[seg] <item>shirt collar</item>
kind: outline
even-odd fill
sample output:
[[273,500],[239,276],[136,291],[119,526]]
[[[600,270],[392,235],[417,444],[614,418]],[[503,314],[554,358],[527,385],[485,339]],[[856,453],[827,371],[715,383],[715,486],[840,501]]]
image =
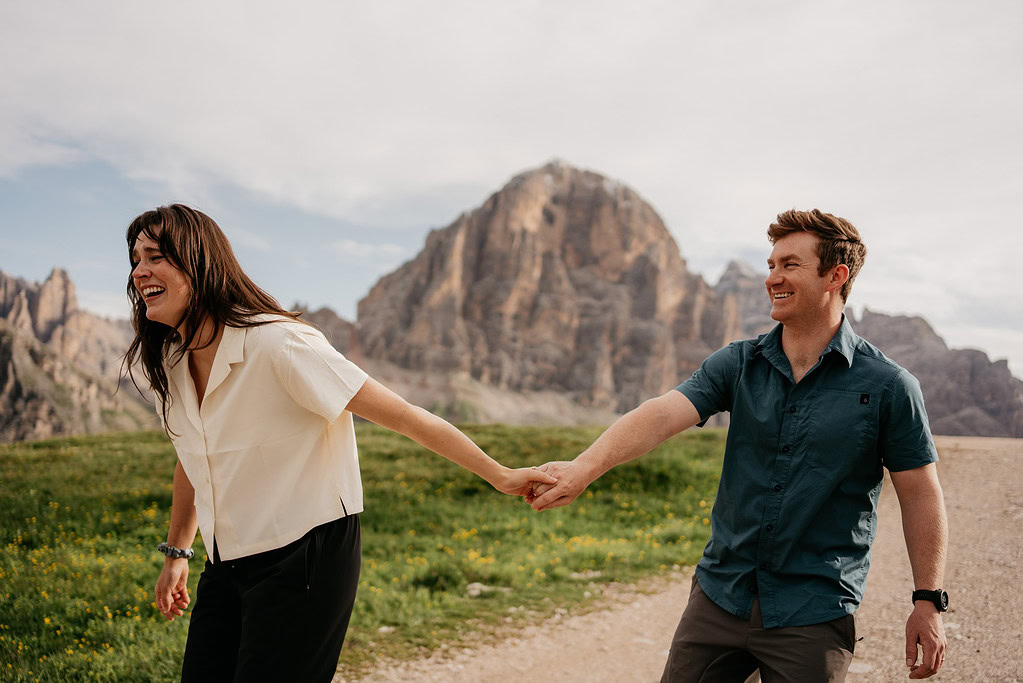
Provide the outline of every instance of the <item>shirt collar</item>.
[[[822,357],[833,351],[839,353],[846,361],[848,368],[852,365],[858,338],[853,330],[848,317],[843,312],[842,321],[839,328],[822,354]],[[765,355],[769,357],[775,354],[782,354],[781,339],[783,325],[779,322],[769,333],[762,335],[757,339],[754,349],[754,355]]]
[[[230,365],[244,361],[244,344],[247,327],[233,327],[224,325],[222,335],[207,382],[206,394],[207,396],[223,382],[230,372]],[[188,369],[188,353],[184,353],[167,375],[178,384],[179,393],[185,394],[186,383],[194,388]]]
[[232,327],[225,325],[220,343],[211,368],[206,391],[208,397],[224,380],[229,375],[231,365],[244,360],[244,342],[247,328]]
[[856,346],[857,346],[858,337],[854,332],[847,316],[843,313],[841,325],[826,349],[825,354],[831,351],[836,351],[846,360],[848,368],[852,366]]

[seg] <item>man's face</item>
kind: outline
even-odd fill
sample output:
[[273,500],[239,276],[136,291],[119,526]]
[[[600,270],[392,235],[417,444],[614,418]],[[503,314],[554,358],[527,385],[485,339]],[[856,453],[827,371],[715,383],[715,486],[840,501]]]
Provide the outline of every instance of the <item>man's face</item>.
[[830,270],[822,276],[818,274],[819,260],[817,253],[818,237],[806,232],[794,232],[777,241],[768,260],[769,275],[764,283],[772,303],[771,318],[784,324],[813,321],[825,313],[831,299],[828,289]]

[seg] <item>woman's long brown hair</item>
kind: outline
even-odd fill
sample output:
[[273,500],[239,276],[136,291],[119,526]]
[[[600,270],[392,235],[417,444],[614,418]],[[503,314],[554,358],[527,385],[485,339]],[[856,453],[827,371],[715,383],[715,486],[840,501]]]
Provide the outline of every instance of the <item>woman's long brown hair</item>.
[[[187,277],[191,290],[190,302],[176,328],[150,320],[146,317],[146,305],[129,274],[127,292],[132,308],[132,324],[135,336],[123,358],[121,374],[122,380],[126,374],[138,389],[132,369],[138,363],[151,388],[160,399],[165,431],[172,434],[167,421],[170,399],[165,361],[172,365],[180,360],[192,345],[206,320],[214,324],[213,335],[207,345],[219,334],[222,326],[249,327],[268,323],[253,320],[259,314],[272,314],[298,320],[300,314],[284,310],[277,301],[254,283],[242,270],[227,239],[215,221],[202,212],[180,204],[173,204],[145,212],[133,220],[126,233],[129,260],[133,271],[137,263],[132,253],[138,236],[144,234],[158,243],[162,255]],[[186,330],[183,339],[178,329]]]

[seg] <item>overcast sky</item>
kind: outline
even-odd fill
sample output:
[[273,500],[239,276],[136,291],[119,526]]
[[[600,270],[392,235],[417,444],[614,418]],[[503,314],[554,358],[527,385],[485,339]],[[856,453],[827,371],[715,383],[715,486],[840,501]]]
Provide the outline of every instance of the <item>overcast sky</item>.
[[816,206],[853,220],[868,243],[869,257],[850,301],[855,308],[924,315],[951,346],[982,348],[1023,376],[1023,303],[1016,271],[1023,253],[1023,4],[1014,1],[700,2],[501,2],[436,0],[432,2],[177,2],[3,3],[0,13],[0,271],[39,281],[56,265],[69,269],[83,307],[107,315],[124,315],[127,260],[123,231],[134,215],[156,205],[180,200],[203,209],[221,223],[249,274],[285,304],[329,305],[348,318],[377,278],[418,253],[429,229],[445,226],[518,173],[556,158],[631,185],[660,212],[690,266],[713,283],[729,259],[741,256],[762,270],[769,248],[763,231],[777,212]]

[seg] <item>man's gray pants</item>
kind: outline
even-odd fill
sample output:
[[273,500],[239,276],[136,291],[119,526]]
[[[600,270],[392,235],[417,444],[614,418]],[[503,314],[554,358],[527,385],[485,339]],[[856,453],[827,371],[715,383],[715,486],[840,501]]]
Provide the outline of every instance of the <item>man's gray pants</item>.
[[832,621],[806,626],[763,629],[759,600],[754,601],[750,620],[740,619],[720,607],[707,597],[694,576],[689,601],[673,639],[667,663],[662,678],[662,683],[742,683],[759,668],[762,683],[844,682],[855,648],[855,620],[852,614]]

